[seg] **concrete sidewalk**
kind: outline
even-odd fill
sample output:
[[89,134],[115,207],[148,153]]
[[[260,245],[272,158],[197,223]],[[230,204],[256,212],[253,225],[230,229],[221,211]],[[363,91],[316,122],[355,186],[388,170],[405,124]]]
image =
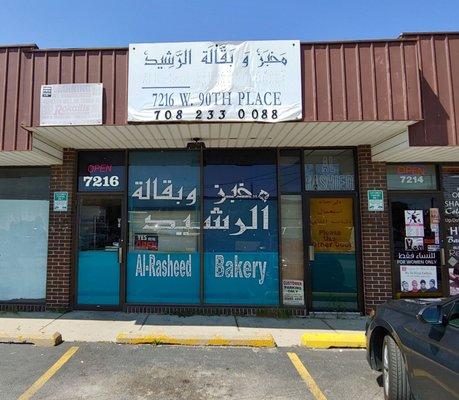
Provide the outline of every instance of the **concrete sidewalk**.
[[336,316],[336,314],[323,314],[301,318],[293,318],[281,319],[261,317],[207,316],[191,316],[185,317],[170,315],[140,314],[130,314],[119,312],[93,311],[73,311],[68,313],[36,312],[0,313],[0,333],[10,335],[28,335],[61,333],[63,341],[98,342],[115,342],[119,333],[144,335],[155,334],[173,336],[200,337],[204,336],[243,337],[258,335],[272,335],[278,347],[298,346],[304,333],[312,330],[322,332],[364,332],[366,317],[355,315]]

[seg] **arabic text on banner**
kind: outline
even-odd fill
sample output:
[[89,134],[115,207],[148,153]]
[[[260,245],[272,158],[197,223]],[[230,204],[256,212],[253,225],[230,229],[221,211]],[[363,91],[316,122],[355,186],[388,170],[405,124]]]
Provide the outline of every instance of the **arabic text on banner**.
[[277,122],[302,119],[300,47],[299,41],[285,41],[226,42],[222,43],[208,42],[139,44],[130,44],[129,51],[128,120],[133,122],[164,121],[176,122],[185,121],[212,122],[239,121]]

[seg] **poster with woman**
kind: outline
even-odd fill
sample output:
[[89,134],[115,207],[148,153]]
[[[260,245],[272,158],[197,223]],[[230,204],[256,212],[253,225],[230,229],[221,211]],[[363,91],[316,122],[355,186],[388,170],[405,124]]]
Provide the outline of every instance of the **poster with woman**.
[[449,292],[451,296],[455,295],[459,295],[459,267],[454,267],[456,268],[449,268]]
[[414,293],[423,292],[434,292],[438,291],[437,273],[437,269],[435,265],[404,265],[400,267],[400,273],[401,291],[404,292]]

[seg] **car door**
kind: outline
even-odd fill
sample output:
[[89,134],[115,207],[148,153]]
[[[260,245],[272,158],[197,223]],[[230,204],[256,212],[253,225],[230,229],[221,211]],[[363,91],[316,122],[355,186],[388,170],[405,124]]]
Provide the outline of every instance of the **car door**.
[[446,319],[444,324],[431,324],[417,320],[406,325],[406,333],[411,337],[405,341],[407,346],[406,350],[408,369],[410,377],[411,388],[417,399],[459,399],[459,300],[444,304],[443,309]]
[[445,348],[449,349],[448,352],[451,355],[445,360],[447,368],[444,378],[446,386],[449,390],[448,391],[455,394],[455,398],[459,399],[459,300],[456,300],[448,316],[448,321],[445,330],[445,334],[442,340],[442,344]]

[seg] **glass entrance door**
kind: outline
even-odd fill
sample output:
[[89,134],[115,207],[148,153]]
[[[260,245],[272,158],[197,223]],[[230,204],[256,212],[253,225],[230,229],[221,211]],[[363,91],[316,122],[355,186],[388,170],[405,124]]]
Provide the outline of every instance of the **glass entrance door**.
[[77,275],[76,303],[83,306],[106,307],[117,308],[120,303],[120,273],[123,260],[123,239],[122,219],[123,201],[121,196],[91,196],[85,195],[79,197],[78,210],[78,224]]
[[392,227],[392,256],[394,291],[397,297],[438,297],[442,295],[444,278],[441,266],[442,262],[442,234],[441,229],[442,225],[440,208],[441,204],[440,196],[433,194],[400,193],[391,195],[390,200]]
[[309,276],[311,280],[312,296],[312,309],[317,310],[342,311],[358,311],[357,268],[357,262],[355,238],[354,213],[354,196],[348,196],[310,196],[307,201],[309,218],[309,230],[307,239],[309,264]]

